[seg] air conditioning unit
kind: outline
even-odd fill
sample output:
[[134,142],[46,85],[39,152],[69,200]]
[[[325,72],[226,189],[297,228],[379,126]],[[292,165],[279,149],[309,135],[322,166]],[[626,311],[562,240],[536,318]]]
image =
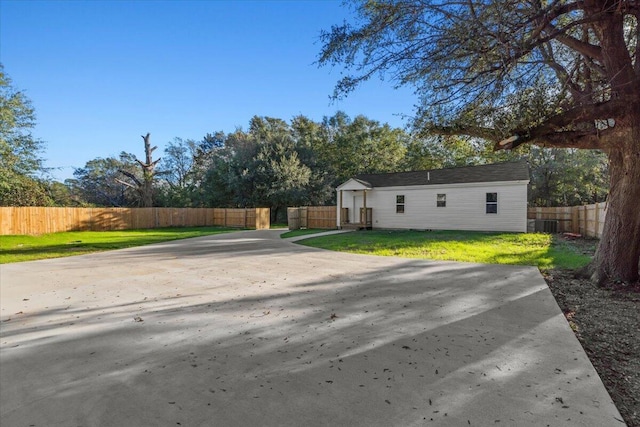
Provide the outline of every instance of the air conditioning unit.
[[535,220],[535,232],[554,233],[558,233],[558,227],[559,221],[555,220]]

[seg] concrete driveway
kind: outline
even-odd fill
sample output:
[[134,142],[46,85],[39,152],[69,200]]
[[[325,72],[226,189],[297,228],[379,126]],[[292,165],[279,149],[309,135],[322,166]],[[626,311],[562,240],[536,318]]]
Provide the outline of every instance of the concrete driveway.
[[622,419],[536,268],[425,261],[344,254],[308,248],[280,239],[278,231],[248,231],[179,241],[97,254],[0,266],[0,424],[4,426],[526,426],[624,426]]

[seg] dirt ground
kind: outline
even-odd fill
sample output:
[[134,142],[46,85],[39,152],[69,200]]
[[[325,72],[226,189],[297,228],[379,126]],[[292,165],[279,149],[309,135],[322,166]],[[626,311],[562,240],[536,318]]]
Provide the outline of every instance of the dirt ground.
[[[543,274],[557,302],[562,310],[620,412],[629,427],[640,427],[640,283],[628,285],[622,284],[612,284],[606,288],[599,288],[587,280],[576,278],[572,270],[550,270]],[[593,254],[597,241],[588,239],[577,239],[568,241],[572,246],[586,254]]]

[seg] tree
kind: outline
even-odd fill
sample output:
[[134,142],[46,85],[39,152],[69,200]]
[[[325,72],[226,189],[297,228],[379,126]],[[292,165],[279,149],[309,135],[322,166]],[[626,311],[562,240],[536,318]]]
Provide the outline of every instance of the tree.
[[254,186],[253,197],[253,206],[268,205],[271,209],[271,220],[275,222],[279,217],[279,212],[284,212],[287,206],[303,205],[307,198],[311,174],[311,169],[300,161],[291,130],[288,124],[282,120],[266,117],[255,117],[251,119],[249,135],[256,140],[257,150],[252,169]]
[[0,205],[7,206],[26,206],[49,205],[53,203],[48,196],[43,183],[37,179],[37,174],[44,172],[43,161],[40,155],[44,148],[44,143],[40,140],[33,137],[31,131],[35,126],[35,112],[30,100],[21,92],[13,88],[11,79],[4,73],[4,67],[0,63]]
[[72,193],[70,187],[61,182],[52,180],[44,183],[48,195],[52,201],[54,206],[75,206],[82,205],[82,202],[74,198]]
[[153,207],[154,179],[156,175],[155,167],[160,162],[160,158],[153,160],[152,154],[157,148],[157,146],[151,147],[150,140],[150,133],[140,136],[143,138],[145,150],[145,160],[144,162],[136,158],[135,160],[141,168],[142,176],[138,176],[130,171],[123,169],[119,171],[128,178],[128,181],[124,181],[118,178],[115,180],[122,184],[128,186],[136,191],[139,197],[139,205],[142,207]]
[[527,156],[531,169],[529,200],[532,206],[571,206],[601,202],[606,199],[608,187],[607,183],[608,173],[606,165],[606,155],[596,150],[586,150],[546,148],[531,146]]
[[328,164],[322,160],[319,154],[325,143],[324,133],[321,124],[313,121],[305,116],[300,115],[292,119],[291,124],[291,128],[292,136],[295,141],[295,149],[301,162],[309,168],[311,173],[309,179],[309,183],[305,195],[305,200],[300,203],[303,205],[323,205],[327,203],[335,203],[334,177]]
[[167,145],[164,151],[165,154],[156,174],[162,180],[165,185],[159,188],[159,193],[157,197],[160,201],[160,205],[178,207],[188,207],[193,206],[193,191],[197,185],[194,181],[194,163],[198,149],[197,143],[193,140],[185,140],[177,137]]
[[[270,206],[272,213],[272,221],[282,219],[285,212],[283,207],[297,205],[322,204],[331,198],[332,189],[329,183],[330,177],[320,165],[315,151],[322,140],[320,125],[302,116],[295,117],[290,124],[278,118],[256,116],[251,119],[248,131],[238,130],[225,136],[221,131],[213,135],[208,134],[198,148],[192,169],[196,175],[201,176],[194,185],[198,188],[204,205],[241,207],[254,206]],[[206,166],[206,174],[202,174],[202,168]]]
[[485,163],[485,147],[478,139],[453,136],[444,137],[440,136],[431,136],[426,138],[417,137],[411,138],[407,148],[407,153],[404,161],[403,169],[407,171],[435,169],[473,165]]
[[608,155],[610,179],[607,215],[601,240],[589,272],[592,280],[602,285],[611,280],[638,281],[640,253],[640,218],[637,207],[640,191],[640,40],[638,33],[640,3],[635,0],[534,1],[496,0],[445,1],[372,0],[354,2],[356,14],[362,19],[357,26],[346,23],[321,34],[323,44],[319,64],[343,64],[356,72],[337,82],[335,96],[344,95],[376,74],[391,75],[397,85],[413,85],[421,99],[414,125],[425,134],[469,135],[493,141],[496,150],[512,149],[523,144],[562,148],[599,149]]
[[110,157],[105,159],[99,158],[88,161],[83,168],[76,169],[73,174],[75,178],[66,180],[65,184],[70,187],[72,197],[81,204],[85,203],[102,206],[126,207],[139,205],[139,195],[130,185],[122,183],[119,178],[124,170],[135,177],[137,171],[135,156],[129,153],[122,152],[118,158]]
[[164,151],[165,155],[161,164],[162,168],[158,173],[162,175],[163,179],[167,181],[174,186],[182,189],[188,186],[189,176],[192,169],[194,159],[197,148],[195,141],[191,140],[184,141],[180,138],[176,137],[173,141],[169,142]]
[[337,185],[358,174],[367,173],[393,172],[398,170],[404,158],[408,141],[408,135],[400,129],[393,129],[387,124],[381,124],[362,115],[357,116],[352,120],[343,112],[339,112],[332,117],[325,117],[322,124],[324,135],[324,146],[319,148],[319,155],[323,162],[331,168],[331,172],[335,180],[332,184]]

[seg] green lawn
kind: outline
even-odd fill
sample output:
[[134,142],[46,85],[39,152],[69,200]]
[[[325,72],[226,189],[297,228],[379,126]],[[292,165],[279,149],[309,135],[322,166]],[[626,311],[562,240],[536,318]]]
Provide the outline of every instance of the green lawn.
[[579,268],[587,264],[591,258],[579,249],[564,241],[548,234],[494,233],[459,231],[375,231],[354,232],[306,239],[298,243],[304,245],[338,251],[375,255],[388,256],[497,264],[530,265],[543,269],[556,268]]
[[55,233],[36,236],[16,235],[8,235],[0,236],[0,264],[77,255],[89,253],[144,245],[166,241],[237,231],[238,229],[215,227],[185,227],[183,228],[165,228],[138,230],[107,231],[103,232],[84,231]]
[[294,230],[286,232],[280,235],[281,238],[287,238],[299,236],[303,235],[314,234],[328,231],[332,231],[331,230],[323,229],[296,229],[298,230]]
[[[305,239],[300,244],[331,250],[375,255],[485,263],[528,265],[536,266],[542,269],[557,268],[579,268],[587,264],[591,258],[569,242],[546,234],[492,233],[456,231],[379,231],[375,230],[346,233]],[[237,229],[214,227],[190,227],[98,232],[72,232],[56,233],[37,236],[0,236],[0,264],[83,254],[143,245],[166,241],[236,231]],[[327,230],[309,229],[282,233],[283,238],[322,232]]]

